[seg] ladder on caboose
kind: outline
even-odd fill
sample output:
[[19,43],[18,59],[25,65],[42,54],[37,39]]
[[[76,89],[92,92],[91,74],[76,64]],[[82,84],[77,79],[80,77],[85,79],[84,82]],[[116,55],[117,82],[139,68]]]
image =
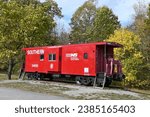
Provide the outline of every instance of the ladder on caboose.
[[[102,89],[104,89],[106,81],[106,73],[104,73],[104,76],[102,85]],[[96,86],[97,77],[95,77],[93,85],[94,89]]]
[[104,77],[102,87],[102,89],[104,89],[106,81],[106,73],[104,73]]

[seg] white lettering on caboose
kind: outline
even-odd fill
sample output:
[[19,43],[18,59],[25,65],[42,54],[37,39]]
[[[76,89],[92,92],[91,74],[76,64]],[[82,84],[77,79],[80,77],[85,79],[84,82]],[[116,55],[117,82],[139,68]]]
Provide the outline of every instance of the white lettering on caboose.
[[33,69],[34,68],[38,68],[38,64],[32,64]]
[[43,49],[40,49],[36,50],[28,50],[27,53],[28,55],[35,54],[44,54],[44,50]]
[[66,53],[66,57],[69,58],[71,58],[69,59],[73,61],[74,60],[79,60],[78,55],[78,53]]

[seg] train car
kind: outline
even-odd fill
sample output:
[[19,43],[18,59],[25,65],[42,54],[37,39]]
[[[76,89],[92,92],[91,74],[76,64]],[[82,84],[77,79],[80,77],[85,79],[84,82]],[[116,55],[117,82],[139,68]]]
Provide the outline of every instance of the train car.
[[121,81],[125,78],[125,76],[122,72],[122,68],[121,64],[119,60],[114,60],[114,51],[113,53],[114,48],[118,48],[123,46],[119,44],[112,42],[96,42],[98,43],[77,44],[71,44],[59,46],[34,47],[26,48],[21,49],[26,52],[25,53],[25,67],[24,72],[27,74],[28,78],[42,79],[47,78],[51,80],[56,79],[65,79],[69,80],[74,81],[83,85],[91,85],[96,84],[100,86],[105,83],[105,86],[109,86],[111,84],[112,80]]

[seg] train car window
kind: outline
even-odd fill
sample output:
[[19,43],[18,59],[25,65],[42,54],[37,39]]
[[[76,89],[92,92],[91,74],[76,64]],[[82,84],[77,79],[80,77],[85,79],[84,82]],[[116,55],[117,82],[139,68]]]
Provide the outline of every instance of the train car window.
[[49,54],[49,60],[52,60],[52,54]]
[[84,53],[84,59],[88,59],[88,53]]
[[53,54],[53,60],[56,60],[56,54]]
[[50,60],[53,61],[51,60],[56,60],[56,54],[49,54],[49,60]]
[[41,54],[40,56],[40,60],[44,60],[44,54]]

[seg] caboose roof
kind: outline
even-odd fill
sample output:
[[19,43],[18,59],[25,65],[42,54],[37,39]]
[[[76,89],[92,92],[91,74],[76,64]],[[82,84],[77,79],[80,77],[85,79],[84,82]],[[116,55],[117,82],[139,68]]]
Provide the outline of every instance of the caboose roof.
[[99,45],[106,46],[104,45],[115,47],[115,48],[122,47],[122,45],[118,43],[114,42],[97,42],[93,43],[89,43],[77,44],[70,44],[66,45],[52,46],[46,46],[36,47],[32,47],[24,48],[21,50],[35,49],[49,48],[60,48],[66,46],[76,46],[89,45],[89,46],[92,45]]
[[106,45],[116,47],[122,47],[124,46],[120,44],[115,42],[99,42],[94,44],[99,45]]

